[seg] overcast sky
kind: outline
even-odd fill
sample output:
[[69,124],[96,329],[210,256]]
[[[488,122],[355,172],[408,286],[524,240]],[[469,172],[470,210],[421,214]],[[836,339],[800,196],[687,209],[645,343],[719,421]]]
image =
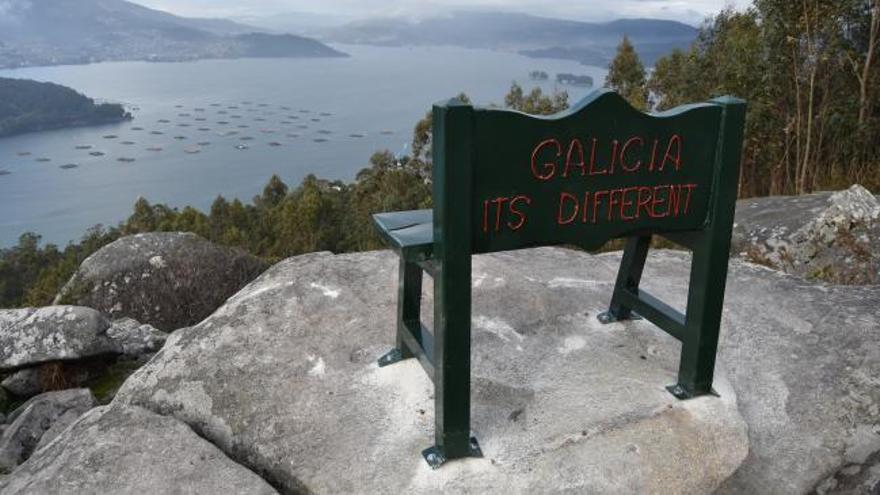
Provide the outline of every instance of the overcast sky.
[[460,8],[494,9],[581,20],[607,20],[622,17],[645,17],[669,19],[695,24],[726,6],[731,5],[738,8],[750,4],[751,0],[585,0],[566,2],[555,0],[477,0],[465,2],[460,0],[227,0],[133,0],[137,3],[182,15],[205,17],[235,17],[268,16],[285,12],[305,12],[350,18],[402,16],[417,17]]

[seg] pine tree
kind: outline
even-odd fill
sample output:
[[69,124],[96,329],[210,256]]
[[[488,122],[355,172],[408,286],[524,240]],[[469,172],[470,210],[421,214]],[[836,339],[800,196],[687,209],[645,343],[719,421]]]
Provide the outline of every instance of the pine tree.
[[605,81],[605,86],[616,91],[635,107],[645,111],[648,107],[648,94],[646,82],[646,73],[639,56],[626,35],[617,48],[617,52],[609,67],[609,71]]
[[261,196],[256,197],[254,202],[257,207],[268,208],[272,208],[280,204],[288,192],[288,186],[275,174],[273,174],[268,183],[264,188]]
[[157,230],[159,223],[152,205],[143,197],[139,197],[136,201],[134,206],[132,215],[128,219],[125,226],[126,233],[132,234],[136,233],[151,232]]
[[[432,148],[433,136],[433,131],[432,127],[433,117],[433,111],[428,111],[423,119],[419,120],[414,129],[412,147],[412,157],[407,164],[407,168],[429,182],[431,178]],[[465,93],[461,92],[454,98],[465,104],[472,104],[471,100]]]

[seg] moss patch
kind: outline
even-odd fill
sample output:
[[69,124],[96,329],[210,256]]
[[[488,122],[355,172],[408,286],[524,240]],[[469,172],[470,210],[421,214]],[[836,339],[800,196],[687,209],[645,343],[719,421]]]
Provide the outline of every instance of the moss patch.
[[130,360],[122,359],[108,366],[105,372],[95,378],[90,380],[85,384],[92,392],[100,404],[108,404],[113,398],[125,380],[141,367],[143,363],[135,360]]

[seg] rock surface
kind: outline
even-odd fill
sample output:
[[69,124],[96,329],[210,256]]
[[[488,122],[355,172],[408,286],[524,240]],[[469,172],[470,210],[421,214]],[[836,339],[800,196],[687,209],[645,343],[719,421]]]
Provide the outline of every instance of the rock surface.
[[129,317],[167,332],[199,322],[211,313],[240,288],[252,280],[267,267],[266,263],[242,251],[216,245],[194,234],[186,233],[151,233],[124,237],[104,247],[86,259],[56,299],[56,303],[65,302],[91,307],[115,318]]
[[[679,402],[663,388],[675,380],[678,356],[674,340],[644,322],[601,326],[595,315],[606,306],[617,260],[559,249],[539,249],[474,258],[473,427],[486,457],[453,462],[433,472],[419,455],[433,441],[432,384],[413,359],[380,370],[375,361],[394,341],[396,258],[387,251],[347,255],[314,254],[290,259],[275,266],[199,325],[174,333],[156,357],[127,381],[113,403],[139,406],[178,418],[237,460],[288,492],[339,493],[487,493],[616,492],[703,493],[712,491],[737,469],[747,453],[747,429],[736,409],[736,395],[720,370],[716,386],[722,396]],[[572,278],[572,265],[583,271],[584,278]]]
[[88,389],[72,389],[56,392],[49,392],[33,398],[25,403],[13,412],[8,419],[11,423],[0,438],[0,472],[7,472],[28,458],[37,448],[44,436],[48,435],[52,438],[62,431],[84,413],[97,405],[95,398]]
[[107,494],[176,493],[215,495],[224,493],[275,494],[275,490],[252,472],[235,463],[211,444],[199,437],[186,425],[172,418],[160,416],[137,407],[114,407],[104,406],[89,411],[53,441],[42,446],[29,460],[0,482],[0,491],[5,494],[51,493],[56,494]]
[[875,495],[880,493],[880,451],[873,453],[863,464],[847,464],[836,473],[819,484],[815,491],[816,495]]
[[42,387],[40,379],[40,372],[38,368],[26,368],[15,372],[6,377],[0,384],[6,390],[19,397],[31,397],[37,395],[42,391]]
[[72,306],[52,306],[41,308],[29,308],[10,310],[0,310],[0,371],[12,371],[49,362],[79,360],[98,356],[123,354],[138,355],[156,351],[163,345],[166,335],[148,325],[142,325],[130,319],[123,319],[112,322],[99,312],[91,308]]
[[[156,357],[127,381],[112,405],[130,410],[141,407],[183,422],[235,460],[286,492],[517,493],[521,492],[836,493],[876,490],[880,460],[880,350],[876,343],[880,320],[880,287],[850,287],[815,284],[737,259],[731,262],[715,386],[722,396],[678,402],[662,388],[675,379],[678,344],[644,320],[598,326],[594,316],[606,307],[621,254],[592,255],[563,249],[545,248],[474,257],[473,427],[487,458],[453,462],[432,472],[418,454],[432,442],[433,408],[431,383],[412,359],[381,370],[374,361],[393,343],[397,260],[390,252],[377,252],[335,256],[323,253],[291,258],[273,267],[200,324],[174,333]],[[119,423],[118,437],[134,438],[125,455],[106,455],[105,443],[73,427],[43,448],[7,480],[8,487],[55,487],[55,478],[88,491],[95,473],[153,465],[137,446],[156,436],[174,449],[178,445],[138,422]],[[683,307],[687,292],[688,255],[680,252],[656,251],[649,257],[642,286],[675,307]],[[124,475],[108,491],[136,491],[142,478]],[[156,470],[173,478],[178,469],[162,466]],[[83,470],[79,458],[97,459]]]
[[28,308],[16,310],[0,310],[0,370],[5,371],[52,361],[79,359],[108,354],[119,354],[117,345],[107,336],[106,331],[111,325],[110,321],[97,311],[89,308],[69,306],[53,306],[42,308]]
[[880,350],[876,344],[880,327],[880,286],[854,287],[815,284],[759,266],[733,262],[733,277],[728,282],[719,359],[728,372],[739,399],[739,407],[749,426],[750,452],[743,466],[723,486],[722,493],[807,493],[825,478],[847,465],[869,463],[872,453],[880,451]]
[[131,356],[140,356],[156,352],[163,346],[167,338],[167,334],[158,330],[152,326],[147,324],[143,324],[130,318],[123,318],[113,321],[112,325],[107,331],[107,336],[115,342],[119,351],[123,354]]
[[803,277],[845,284],[880,284],[880,201],[866,189],[857,184],[846,190],[835,192],[822,192],[804,196],[756,198],[738,201],[732,252],[745,255],[747,259]]

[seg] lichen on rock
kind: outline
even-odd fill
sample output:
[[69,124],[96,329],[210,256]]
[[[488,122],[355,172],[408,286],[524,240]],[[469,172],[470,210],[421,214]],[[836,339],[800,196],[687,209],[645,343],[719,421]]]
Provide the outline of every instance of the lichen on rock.
[[94,308],[114,319],[130,318],[168,332],[197,323],[210,314],[228,298],[267,268],[267,263],[241,250],[216,245],[194,234],[189,233],[159,232],[124,237],[102,248],[87,258],[57,296],[55,303],[65,302]]
[[230,493],[268,495],[278,493],[255,474],[232,461],[218,449],[197,435],[183,423],[172,418],[157,415],[141,408],[104,406],[91,410],[80,417],[52,441],[46,443],[26,462],[0,482],[0,490],[5,494],[23,494],[42,493],[77,495],[87,493],[179,493],[211,495]]
[[880,282],[880,200],[859,184],[835,193],[823,192],[804,196],[757,198],[739,201],[737,208],[737,224],[734,231],[733,253],[744,255],[747,259],[806,278],[851,285],[874,284]]

